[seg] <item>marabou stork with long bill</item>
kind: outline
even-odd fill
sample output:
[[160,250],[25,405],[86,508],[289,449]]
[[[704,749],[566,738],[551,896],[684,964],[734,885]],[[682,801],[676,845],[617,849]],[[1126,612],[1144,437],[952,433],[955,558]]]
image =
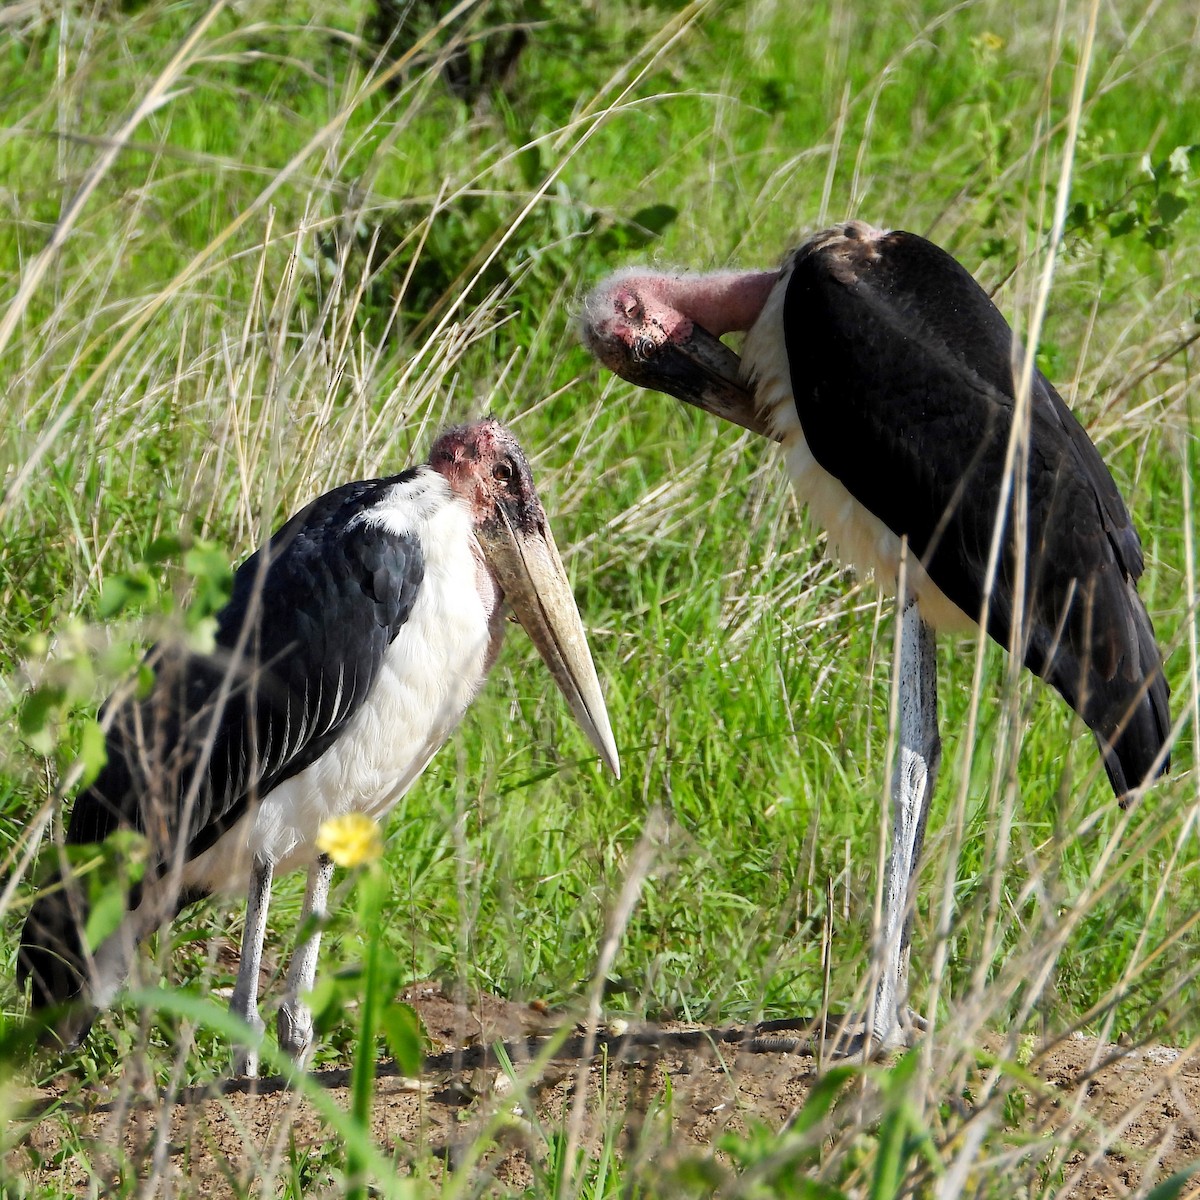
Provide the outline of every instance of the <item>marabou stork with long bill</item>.
[[[893,840],[884,886],[885,908],[878,980],[857,1049],[894,1046],[911,1038],[906,984],[913,887],[940,752],[936,712],[936,665],[932,629],[986,628],[988,634],[1057,690],[1094,733],[1113,789],[1122,800],[1168,768],[1169,694],[1151,622],[1135,587],[1144,565],[1139,539],[1112,477],[1080,423],[1041,372],[1033,370],[1027,400],[1019,401],[1020,350],[1006,321],[973,277],[951,256],[920,236],[852,221],[816,234],[789,256],[780,270],[699,275],[629,268],[610,277],[586,299],[582,334],[589,349],[618,376],[662,391],[782,443],[793,485],[841,559],[901,588],[899,767],[893,779]],[[733,330],[746,332],[741,359],[718,339]]]
[[[310,869],[301,927],[310,931],[293,956],[277,1021],[280,1044],[297,1057],[306,1053],[314,1032],[304,996],[313,987],[319,932],[334,866],[315,846],[324,821],[352,811],[382,819],[416,780],[477,695],[500,648],[508,604],[536,646],[581,726],[610,770],[619,775],[617,748],[581,621],[525,455],[510,430],[489,418],[443,432],[426,464],[391,476],[343,485],[319,497],[285,523],[235,574],[231,599],[218,616],[215,651],[205,656],[163,646],[149,655],[156,679],[147,697],[115,704],[107,737],[107,764],[74,803],[66,838],[71,844],[100,842],[119,829],[134,829],[148,838],[150,861],[118,931],[90,950],[81,934],[89,916],[83,890],[69,879],[35,900],[23,930],[18,965],[37,1009],[55,1008],[59,1037],[78,1041],[127,976],[136,944],[185,905],[209,893],[250,888],[242,954],[230,1009],[256,1029],[259,972],[272,877],[302,865]],[[253,1075],[258,1057],[250,1045],[237,1049],[234,1070]]]

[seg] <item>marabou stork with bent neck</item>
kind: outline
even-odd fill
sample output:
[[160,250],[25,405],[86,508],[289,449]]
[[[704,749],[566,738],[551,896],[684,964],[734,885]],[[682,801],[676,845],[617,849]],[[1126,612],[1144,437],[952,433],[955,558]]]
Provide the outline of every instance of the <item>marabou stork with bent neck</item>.
[[[608,767],[619,776],[618,753],[580,618],[525,456],[510,430],[491,418],[450,429],[435,442],[428,463],[390,477],[346,484],[318,498],[287,521],[235,574],[231,599],[219,615],[215,652],[205,656],[162,648],[151,655],[157,678],[147,698],[118,704],[107,737],[107,765],[75,801],[66,838],[68,844],[98,843],[120,828],[145,833],[151,853],[144,881],[132,890],[122,927],[92,951],[85,950],[86,900],[72,881],[35,901],[22,933],[18,974],[30,984],[34,1009],[56,1008],[61,1040],[78,1041],[127,976],[136,944],[186,904],[214,892],[250,887],[241,960],[230,1009],[258,1031],[257,989],[272,877],[301,865],[310,869],[301,928],[325,910],[334,864],[315,845],[323,821],[351,811],[383,818],[426,767],[480,689],[502,643],[506,601],[529,634],[580,724]],[[281,1046],[299,1058],[311,1044],[314,1026],[303,996],[313,986],[320,928],[297,947],[276,1021]],[[257,1053],[248,1045],[235,1052],[235,1072],[255,1074]]]
[[[1144,565],[1140,542],[1114,481],[1079,422],[1043,375],[1033,371],[1026,416],[1017,420],[1019,352],[1010,328],[981,287],[953,257],[920,236],[852,221],[816,234],[788,257],[780,270],[699,275],[626,269],[604,281],[586,300],[582,335],[589,349],[614,372],[781,442],[794,487],[843,560],[901,588],[899,767],[892,782],[894,828],[886,879],[878,981],[864,1028],[848,1044],[854,1051],[887,1048],[912,1040],[906,989],[913,887],[940,751],[936,712],[936,661],[931,627],[962,630],[984,622],[989,635],[1055,688],[1095,734],[1113,790],[1123,801],[1168,768],[1169,695],[1150,619],[1135,589]],[[718,339],[732,331],[746,331],[742,360]]]

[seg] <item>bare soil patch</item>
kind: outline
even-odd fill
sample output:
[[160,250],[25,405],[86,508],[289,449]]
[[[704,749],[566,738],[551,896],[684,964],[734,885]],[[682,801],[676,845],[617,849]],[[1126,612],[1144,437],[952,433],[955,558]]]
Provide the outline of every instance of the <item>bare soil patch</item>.
[[[373,1137],[399,1164],[435,1174],[449,1166],[479,1172],[483,1189],[517,1190],[534,1181],[548,1154],[540,1128],[565,1128],[580,1079],[587,1089],[579,1143],[594,1154],[607,1144],[658,1173],[688,1158],[723,1157],[712,1148],[722,1133],[760,1125],[781,1130],[806,1099],[819,1073],[803,1021],[778,1021],[748,1028],[610,1024],[597,1031],[595,1054],[584,1063],[585,1038],[545,1009],[485,996],[457,1004],[435,984],[418,984],[404,994],[422,1018],[431,1044],[420,1079],[403,1079],[390,1063],[380,1063],[373,1117]],[[223,1195],[267,1182],[297,1175],[320,1195],[334,1136],[308,1102],[270,1078],[193,1089],[168,1108],[157,1095],[100,1097],[84,1112],[73,1099],[34,1125],[6,1158],[6,1174],[19,1173],[31,1184],[56,1181],[82,1193],[95,1187],[96,1176],[159,1181],[162,1194]],[[1076,1035],[1037,1055],[1027,1067],[1032,1080],[991,1127],[1004,1129],[1004,1144],[1022,1148],[1011,1157],[1012,1195],[1055,1194],[1085,1198],[1134,1195],[1200,1158],[1200,1058],[1160,1045],[1126,1049]],[[341,1106],[349,1106],[349,1072],[336,1069],[315,1076]],[[934,1137],[960,1127],[971,1104],[969,1090],[949,1105],[958,1119],[933,1128]],[[63,1155],[65,1119],[80,1137],[84,1152]],[[510,1075],[493,1052],[499,1041],[516,1069]],[[36,1103],[51,1106],[58,1097],[46,1091]]]

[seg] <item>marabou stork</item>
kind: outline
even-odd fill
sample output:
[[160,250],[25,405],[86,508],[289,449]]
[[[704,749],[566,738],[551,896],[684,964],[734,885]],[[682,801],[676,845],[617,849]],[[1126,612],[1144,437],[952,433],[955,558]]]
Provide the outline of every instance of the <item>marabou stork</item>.
[[[1026,405],[1017,403],[1020,350],[1004,318],[969,273],[952,256],[919,236],[852,221],[817,234],[788,256],[780,270],[699,275],[625,269],[601,284],[586,301],[582,332],[587,346],[605,365],[628,380],[674,396],[782,443],[792,482],[839,557],[903,589],[900,661],[900,768],[893,779],[894,833],[884,890],[886,906],[878,977],[866,1030],[875,1046],[895,1045],[910,1035],[906,1002],[912,885],[940,753],[932,627],[962,629],[983,621],[988,634],[1059,691],[1095,734],[1113,790],[1122,799],[1168,768],[1168,690],[1150,619],[1135,589],[1144,565],[1140,543],[1120,494],[1094,445],[1051,384],[1035,369]],[[731,331],[746,331],[742,360],[717,339]]]
[[[34,1010],[67,1005],[57,1030],[62,1040],[78,1040],[123,982],[137,942],[183,906],[210,893],[250,887],[241,958],[230,1010],[261,1032],[256,996],[272,875],[304,865],[310,869],[302,925],[323,914],[334,864],[314,847],[319,827],[330,816],[358,811],[380,819],[398,802],[450,734],[483,684],[502,642],[506,600],[531,637],[583,729],[613,773],[620,775],[616,747],[582,624],[525,455],[510,430],[491,418],[447,430],[434,444],[428,463],[392,476],[343,485],[318,498],[287,521],[235,574],[231,599],[219,615],[214,654],[152,651],[156,677],[148,697],[116,704],[107,740],[107,763],[96,780],[75,799],[66,842],[95,843],[126,827],[147,835],[151,863],[140,886],[133,887],[122,927],[90,953],[80,935],[88,913],[79,886],[60,887],[35,901],[22,933],[18,973],[30,983]],[[292,960],[277,1021],[280,1045],[298,1057],[308,1049],[314,1029],[303,995],[313,987],[319,932],[310,932]],[[258,1065],[253,1048],[235,1054],[235,1070],[252,1075]]]

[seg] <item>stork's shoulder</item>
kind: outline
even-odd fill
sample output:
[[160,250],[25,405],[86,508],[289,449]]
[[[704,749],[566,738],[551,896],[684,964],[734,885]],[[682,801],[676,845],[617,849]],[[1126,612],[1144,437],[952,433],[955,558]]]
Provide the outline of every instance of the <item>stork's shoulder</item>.
[[231,601],[219,617],[218,645],[235,645],[250,612],[262,611],[264,635],[271,641],[271,627],[293,635],[333,629],[339,622],[367,622],[384,626],[392,637],[406,619],[424,575],[425,549],[430,529],[446,511],[458,507],[442,477],[424,466],[394,476],[344,484],[320,496],[294,514],[236,571]]
[[815,234],[790,257],[784,320],[792,351],[803,354],[807,330],[811,349],[820,353],[833,341],[885,372],[898,355],[917,360],[958,378],[961,386],[989,405],[1012,406],[1012,329],[978,282],[951,254],[921,236],[900,230],[881,230],[858,220]]
[[426,466],[419,466],[391,476],[347,483],[321,495],[299,510],[273,534],[268,542],[246,565],[265,552],[277,560],[289,554],[304,554],[327,549],[346,540],[361,530],[374,531],[399,537],[419,536],[427,524],[454,502],[444,478]]

